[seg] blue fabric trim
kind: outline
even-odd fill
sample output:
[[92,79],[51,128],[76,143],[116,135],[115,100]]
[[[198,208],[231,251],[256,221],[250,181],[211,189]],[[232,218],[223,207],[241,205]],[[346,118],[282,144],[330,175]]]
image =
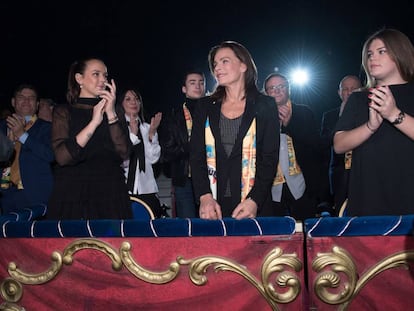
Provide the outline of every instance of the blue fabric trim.
[[404,215],[402,216],[375,216],[353,217],[329,217],[306,219],[304,225],[304,230],[309,237],[338,236],[388,236],[409,235],[413,235],[414,215]]
[[[169,218],[150,220],[140,220],[136,219],[124,220],[63,220],[59,221],[51,220],[32,220],[36,218],[23,213],[25,219],[21,220],[7,216],[0,219],[1,231],[0,237],[6,238],[9,237],[19,238],[36,237],[89,237],[180,237],[203,236],[243,236],[278,235],[290,235],[295,233],[295,220],[289,217],[271,217],[251,219],[236,220],[232,218],[226,218],[222,220],[204,220],[196,218],[189,219]],[[40,217],[44,215],[39,207],[35,214]]]

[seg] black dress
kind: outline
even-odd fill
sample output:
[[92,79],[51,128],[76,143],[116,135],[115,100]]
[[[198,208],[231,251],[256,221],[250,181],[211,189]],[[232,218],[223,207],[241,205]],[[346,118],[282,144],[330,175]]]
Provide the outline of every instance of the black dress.
[[127,129],[123,127],[120,122],[109,125],[106,116],[98,127],[89,141],[83,148],[76,143],[76,135],[92,120],[93,107],[100,99],[88,98],[80,98],[77,105],[60,105],[54,108],[52,132],[52,143],[57,163],[55,170],[53,191],[48,206],[47,219],[121,219],[132,218],[129,197],[123,171],[121,165],[124,159],[128,158],[130,147]]
[[[367,140],[352,151],[352,161],[349,184],[348,203],[346,209],[346,216],[398,215],[414,214],[413,204],[414,200],[413,182],[414,178],[414,141],[385,119],[383,121],[377,131]],[[336,131],[345,131],[350,130],[366,123],[369,117],[368,104],[368,91],[352,93],[336,126]],[[414,83],[394,85],[389,86],[399,109],[409,115],[414,117],[414,107],[413,103],[414,93]]]

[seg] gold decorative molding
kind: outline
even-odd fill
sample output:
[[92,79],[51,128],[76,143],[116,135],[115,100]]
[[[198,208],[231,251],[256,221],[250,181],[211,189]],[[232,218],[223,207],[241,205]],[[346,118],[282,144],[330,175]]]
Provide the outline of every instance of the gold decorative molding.
[[130,253],[131,248],[132,248],[129,242],[124,242],[121,244],[120,251],[122,261],[127,269],[136,277],[146,282],[154,284],[164,284],[169,282],[175,279],[179,273],[180,267],[177,262],[172,262],[169,267],[166,271],[156,272],[148,270],[139,265],[132,257]]
[[0,310],[3,311],[25,311],[25,308],[21,307],[16,304],[7,302],[0,304]]
[[[124,265],[128,271],[137,278],[150,284],[164,284],[172,281],[178,276],[181,266],[189,266],[189,278],[195,285],[202,286],[208,282],[206,274],[209,266],[213,266],[215,272],[224,271],[236,273],[245,279],[256,288],[274,310],[278,310],[278,303],[285,304],[296,299],[301,289],[301,281],[296,273],[302,271],[302,264],[295,253],[291,254],[284,254],[280,248],[276,247],[265,256],[260,271],[261,280],[257,279],[247,268],[233,260],[217,256],[203,256],[191,259],[186,259],[180,255],[165,271],[152,271],[144,268],[135,261],[130,252],[132,247],[129,242],[122,242],[118,253],[111,245],[98,239],[78,239],[68,245],[64,250],[62,255],[59,251],[52,252],[52,265],[46,270],[39,273],[29,273],[19,269],[15,262],[9,263],[8,271],[11,278],[6,278],[1,284],[0,290],[1,295],[6,302],[0,305],[0,310],[20,311],[25,310],[14,303],[19,301],[23,294],[23,284],[38,285],[44,284],[56,277],[64,264],[71,265],[77,252],[85,249],[98,251],[107,255],[111,261],[113,270],[120,271]],[[275,273],[278,273],[274,283],[271,280]],[[281,289],[280,294],[276,289]]]
[[[207,281],[206,273],[209,266],[214,265],[214,272],[225,271],[229,271],[240,275],[250,282],[268,302],[272,306],[273,310],[278,310],[277,303],[288,303],[294,300],[300,292],[300,280],[298,276],[288,271],[284,271],[284,266],[290,266],[294,271],[299,272],[302,268],[302,264],[298,259],[296,254],[284,255],[280,248],[275,248],[266,256],[261,268],[261,282],[243,266],[231,260],[215,256],[205,256],[190,260],[186,260],[182,257],[177,258],[177,262],[182,265],[190,265],[189,274],[190,278],[195,285],[205,285]],[[283,288],[289,288],[285,293],[277,293],[275,288],[269,280],[272,275],[277,272],[281,272],[276,279],[276,285]]]
[[[316,272],[320,272],[316,277],[314,283],[314,290],[316,295],[323,301],[328,304],[335,305],[340,305],[338,310],[346,310],[349,305],[367,283],[376,276],[384,271],[389,269],[403,267],[408,268],[408,262],[414,262],[414,250],[404,251],[398,252],[386,257],[370,268],[359,279],[355,263],[349,253],[344,249],[338,246],[334,246],[331,253],[318,253],[312,264],[312,269]],[[346,276],[345,280],[341,279],[340,272]],[[332,293],[329,289],[336,289],[336,293]]]

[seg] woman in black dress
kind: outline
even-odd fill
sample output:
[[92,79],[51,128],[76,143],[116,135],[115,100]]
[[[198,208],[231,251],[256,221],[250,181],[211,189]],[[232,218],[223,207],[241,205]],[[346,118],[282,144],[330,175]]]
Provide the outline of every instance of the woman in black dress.
[[115,111],[116,91],[114,80],[109,83],[107,69],[104,63],[98,59],[91,58],[73,63],[70,69],[68,80],[67,104],[56,106],[53,113],[52,130],[52,143],[57,164],[55,170],[54,188],[48,206],[47,218],[52,219],[123,219],[132,217],[129,198],[121,163],[128,158],[130,147],[127,130],[119,121]]
[[406,35],[395,29],[382,29],[370,36],[364,44],[362,54],[362,62],[367,78],[367,88],[359,92],[351,93],[343,112],[336,125],[334,140],[335,152],[340,154],[352,150],[352,161],[349,184],[348,201],[345,212],[347,216],[398,215],[413,214],[414,193],[413,189],[414,167],[413,162],[414,152],[414,46]]

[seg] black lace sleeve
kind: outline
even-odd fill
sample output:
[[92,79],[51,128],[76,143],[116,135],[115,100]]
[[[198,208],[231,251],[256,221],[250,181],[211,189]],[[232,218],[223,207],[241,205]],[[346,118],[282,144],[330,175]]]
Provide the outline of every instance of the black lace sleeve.
[[110,135],[114,145],[115,150],[120,157],[124,160],[128,159],[129,157],[130,150],[131,146],[131,143],[129,138],[129,134],[126,123],[119,121],[109,125],[109,129]]
[[78,145],[76,141],[76,137],[70,137],[69,132],[69,127],[70,113],[68,105],[59,105],[54,108],[53,114],[52,125],[52,145],[56,160],[59,165],[66,165],[76,163],[81,156],[82,150],[81,146]]

